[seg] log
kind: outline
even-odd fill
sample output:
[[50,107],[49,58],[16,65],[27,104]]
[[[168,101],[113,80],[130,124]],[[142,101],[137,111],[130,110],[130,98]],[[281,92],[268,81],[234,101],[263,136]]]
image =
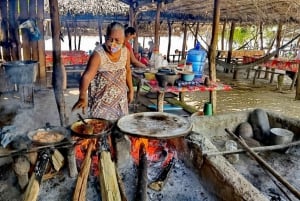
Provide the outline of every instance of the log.
[[50,159],[50,150],[48,149],[43,151],[39,154],[39,157],[35,167],[35,170],[31,176],[30,180],[27,186],[23,199],[23,201],[36,201],[38,196],[41,181],[44,174],[47,166]]
[[170,171],[174,165],[175,163],[175,158],[173,157],[170,161],[167,166],[162,169],[162,170],[157,176],[154,180],[154,181],[149,184],[149,188],[156,191],[161,191],[167,180],[171,171]]
[[256,153],[250,149],[241,136],[239,137],[238,137],[232,132],[229,129],[225,128],[225,131],[229,134],[234,138],[239,141],[239,142],[246,150],[258,163],[262,168],[267,170],[270,173],[280,182],[295,196],[299,199],[300,199],[300,192],[295,188],[284,178],[275,170],[262,158]]
[[69,148],[68,151],[67,155],[68,163],[69,172],[69,176],[72,178],[76,177],[78,175],[78,171],[77,169],[75,155],[74,151],[74,147],[73,146]]
[[[286,144],[276,145],[266,146],[262,146],[258,147],[250,148],[249,149],[255,152],[269,151],[273,150],[277,150],[286,148],[294,146],[300,145],[300,141],[296,141]],[[203,156],[209,156],[226,155],[240,153],[246,152],[248,150],[242,149],[238,149],[236,150],[230,151],[212,152],[203,152]]]
[[101,195],[102,201],[122,201],[121,196],[117,180],[115,163],[111,160],[111,155],[109,151],[104,150],[100,152],[99,163],[99,171],[100,171],[99,175],[99,179],[101,191]]
[[64,158],[62,154],[56,149],[55,149],[52,155],[52,164],[55,170],[58,171],[63,167],[64,163]]
[[27,157],[20,155],[22,156],[17,157],[13,166],[13,168],[17,176],[19,185],[22,190],[25,188],[28,183],[28,175],[30,168],[30,163]]
[[117,179],[120,191],[121,196],[121,200],[123,201],[127,201],[126,193],[123,181],[122,180],[122,179],[117,170],[117,167],[116,170]]
[[85,156],[85,158],[81,166],[81,169],[77,179],[76,185],[73,196],[73,201],[82,201],[86,200],[87,181],[90,169],[91,163],[91,156],[92,148],[94,147],[94,143],[91,141],[89,144],[87,152]]
[[146,151],[144,143],[142,143],[140,144],[139,155],[139,160],[138,175],[137,192],[136,190],[135,199],[137,201],[146,201],[147,199],[147,162]]

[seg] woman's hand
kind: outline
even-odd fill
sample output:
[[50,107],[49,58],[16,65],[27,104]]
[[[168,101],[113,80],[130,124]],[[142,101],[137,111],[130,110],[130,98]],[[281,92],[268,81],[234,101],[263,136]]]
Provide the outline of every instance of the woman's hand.
[[134,99],[134,92],[135,91],[131,90],[129,91],[128,92],[127,96],[128,102],[129,105]]
[[85,114],[85,110],[87,107],[88,103],[87,98],[79,98],[77,102],[76,102],[72,108],[72,112],[77,109],[83,108],[82,109],[82,114]]

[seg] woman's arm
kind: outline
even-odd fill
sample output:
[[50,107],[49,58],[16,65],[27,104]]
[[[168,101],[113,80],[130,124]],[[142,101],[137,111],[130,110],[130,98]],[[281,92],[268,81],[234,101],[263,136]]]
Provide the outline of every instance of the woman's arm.
[[146,68],[147,66],[139,61],[137,59],[134,54],[132,48],[130,51],[129,49],[130,55],[130,62],[136,67]]
[[132,81],[132,77],[130,65],[130,52],[127,48],[127,54],[126,71],[126,82],[128,89],[128,103],[132,102],[133,100],[134,94],[134,90]]
[[72,108],[72,111],[76,109],[82,108],[82,111],[84,115],[85,108],[87,107],[87,93],[88,87],[91,81],[95,76],[97,72],[98,68],[100,64],[100,56],[95,50],[89,59],[89,60],[87,64],[87,67],[84,72],[81,78],[79,88],[79,96],[78,100]]

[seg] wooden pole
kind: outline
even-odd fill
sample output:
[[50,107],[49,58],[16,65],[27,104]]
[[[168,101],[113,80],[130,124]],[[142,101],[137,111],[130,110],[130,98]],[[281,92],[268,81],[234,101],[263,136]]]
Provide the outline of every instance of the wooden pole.
[[[37,18],[36,8],[37,10],[37,1],[35,0],[29,0],[29,14],[30,18],[34,20],[35,22]],[[29,43],[31,47],[31,53],[32,51],[31,58],[32,60],[37,61],[38,61],[38,45],[37,41],[30,41]]]
[[168,27],[168,42],[167,57],[167,61],[170,62],[170,57],[169,59],[170,55],[171,42],[172,32],[172,25],[170,21],[168,19],[167,23]]
[[9,41],[11,42],[10,49],[12,60],[19,60],[20,58],[20,43],[18,31],[18,27],[17,20],[16,21],[18,11],[17,10],[17,0],[10,0],[9,3],[9,39],[10,37]]
[[263,42],[263,24],[264,23],[260,22],[259,27],[260,42],[260,49],[263,50],[264,49]]
[[227,59],[227,63],[231,63],[232,52],[233,48],[233,40],[235,28],[235,22],[233,22],[232,21],[230,30],[229,43],[228,52]]
[[69,50],[70,51],[72,51],[72,44],[71,37],[70,26],[70,22],[68,21],[66,21],[66,25],[68,38]]
[[199,27],[199,22],[197,22],[196,26],[196,30],[194,36],[195,37],[194,41],[194,45],[195,47],[198,40],[197,37],[198,37]]
[[154,41],[154,49],[158,51],[159,51],[159,46],[160,42],[159,40],[160,36],[159,32],[160,34],[160,14],[162,6],[162,2],[158,1],[157,6],[156,15],[155,22],[155,26]]
[[225,48],[224,44],[225,34],[227,21],[226,19],[223,24],[222,30],[221,45],[221,50],[224,50],[224,46]]
[[54,92],[55,97],[60,117],[60,122],[62,126],[67,125],[66,114],[65,103],[63,91],[63,77],[64,77],[62,68],[64,68],[61,61],[61,52],[60,31],[60,26],[59,13],[58,4],[57,0],[49,0],[50,11],[51,23],[52,36],[53,40],[52,42],[53,52],[53,67],[52,80]]
[[184,23],[184,30],[183,41],[182,48],[181,59],[185,59],[186,57],[186,53],[185,55],[186,50],[186,46],[187,34],[187,27],[188,27],[187,23]]
[[[26,60],[30,60],[31,58],[31,50],[29,44],[29,39],[28,34],[25,29],[21,29],[22,35],[22,45],[23,59]],[[26,1],[19,1],[20,5],[20,18],[21,22],[22,22],[29,18],[29,11],[28,2]]]
[[80,50],[81,42],[81,29],[79,29],[78,43],[78,50]]
[[[209,79],[214,82],[216,82],[216,50],[218,39],[220,12],[220,1],[218,0],[214,0],[214,9],[212,29],[212,36],[211,43],[209,47],[208,58],[209,56],[209,62],[208,60],[209,68]],[[216,91],[211,91],[210,94],[210,101],[212,105],[213,110],[213,114],[216,113],[217,101],[217,95]]]
[[98,27],[99,41],[101,45],[102,43],[102,23],[100,17],[98,20]]
[[300,71],[299,73],[300,69],[300,64],[298,64],[298,70],[297,77],[296,81],[297,79],[296,84],[296,93],[295,100],[300,100]]
[[7,9],[8,9],[7,5],[7,1],[5,0],[1,0],[0,3],[1,16],[2,18],[1,31],[3,36],[2,37],[2,41],[4,41],[4,45],[2,46],[3,54],[3,59],[6,61],[11,61],[10,48],[9,49],[10,45],[8,42],[9,37],[8,32],[8,16]]
[[74,50],[77,50],[77,45],[76,41],[77,37],[77,22],[73,22],[74,37],[73,41],[74,39]]
[[[43,40],[39,40],[38,43],[38,53],[39,69],[39,73],[40,83],[42,86],[46,86],[46,69],[45,50],[45,41]],[[44,24],[43,26],[44,18],[44,0],[39,0],[39,2],[37,5],[37,25],[39,29],[42,36],[44,36]]]
[[225,131],[229,134],[235,139],[239,141],[239,142],[254,159],[260,164],[262,168],[267,170],[270,173],[279,181],[294,195],[299,199],[300,199],[300,192],[295,188],[284,178],[275,170],[262,158],[256,153],[249,148],[249,147],[241,137],[240,138],[238,137],[232,132],[226,128]]

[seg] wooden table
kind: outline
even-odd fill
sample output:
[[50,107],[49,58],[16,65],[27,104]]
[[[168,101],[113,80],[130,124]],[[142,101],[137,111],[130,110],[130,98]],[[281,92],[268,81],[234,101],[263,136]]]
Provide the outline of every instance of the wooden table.
[[[174,86],[168,86],[165,88],[159,87],[157,82],[158,81],[154,80],[149,81],[142,78],[142,76],[137,75],[133,73],[133,77],[138,79],[136,98],[136,100],[138,100],[139,92],[142,85],[146,85],[149,86],[152,92],[157,92],[157,111],[162,112],[163,112],[164,100],[165,93],[168,92],[179,93],[180,95],[179,97],[182,97],[181,94],[185,92],[198,92],[215,91],[219,91],[224,90],[222,91],[232,90],[231,86],[223,84],[219,82],[215,83],[211,83],[211,86],[200,85],[198,86],[184,86],[180,87]],[[180,102],[183,99],[179,98],[181,99]]]
[[[257,76],[260,71],[270,72],[269,71],[268,69],[271,69],[272,76],[271,77],[270,84],[273,80],[274,74],[276,74],[275,69],[279,70],[295,72],[295,76],[294,77],[291,85],[291,89],[292,89],[295,83],[297,78],[298,70],[300,64],[300,60],[292,60],[294,59],[289,60],[277,58],[273,59],[271,59],[262,63],[258,65],[260,67],[257,69],[252,69],[255,70],[255,74],[253,79],[253,83],[255,83],[256,76]],[[250,63],[255,61],[261,57],[254,57],[244,56],[243,59],[243,63]],[[266,68],[266,70],[262,70],[262,66]],[[247,77],[248,78],[249,76],[249,71]]]

